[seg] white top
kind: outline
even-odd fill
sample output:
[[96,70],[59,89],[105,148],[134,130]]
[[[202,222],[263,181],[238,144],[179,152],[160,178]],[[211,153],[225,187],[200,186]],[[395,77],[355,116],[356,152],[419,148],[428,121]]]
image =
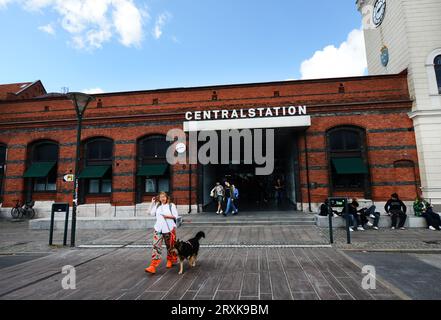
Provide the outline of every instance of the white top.
[[[156,222],[154,226],[155,231],[162,233],[169,233],[176,228],[176,224],[173,220],[164,218],[163,215],[172,215],[177,219],[179,216],[175,204],[167,204],[163,205],[163,204],[159,205],[156,203],[151,203],[150,213],[152,216],[156,215]],[[171,206],[171,211],[170,209]]]

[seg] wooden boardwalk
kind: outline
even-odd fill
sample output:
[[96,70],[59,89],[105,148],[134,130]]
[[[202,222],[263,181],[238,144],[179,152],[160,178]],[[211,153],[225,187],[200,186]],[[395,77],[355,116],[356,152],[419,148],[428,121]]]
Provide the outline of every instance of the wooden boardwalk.
[[[360,269],[335,249],[299,248],[287,249],[255,249],[202,249],[197,268],[190,269],[186,264],[185,274],[181,276],[177,274],[177,267],[167,270],[163,264],[154,276],[146,274],[143,269],[149,260],[149,250],[141,249],[82,249],[64,250],[27,262],[1,269],[0,276],[0,299],[103,299],[158,300],[162,299],[185,300],[211,300],[215,299],[230,300],[272,300],[341,300],[399,299],[399,297],[385,286],[377,281],[377,290],[364,290],[361,286],[363,275]],[[65,265],[75,266],[77,282],[75,290],[63,290],[61,284],[64,275],[60,272]]]

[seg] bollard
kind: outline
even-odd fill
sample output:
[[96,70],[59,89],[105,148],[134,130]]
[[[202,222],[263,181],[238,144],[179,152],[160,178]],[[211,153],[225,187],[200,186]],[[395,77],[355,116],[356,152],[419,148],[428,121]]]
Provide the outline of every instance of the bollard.
[[345,202],[346,222],[346,226],[347,240],[347,244],[351,244],[351,236],[349,220],[348,200],[346,198]]
[[333,221],[332,223],[333,215],[332,210],[328,210],[330,211],[328,215],[329,219],[329,230],[330,236],[329,234],[330,240],[330,244],[333,244],[334,243],[333,230]]

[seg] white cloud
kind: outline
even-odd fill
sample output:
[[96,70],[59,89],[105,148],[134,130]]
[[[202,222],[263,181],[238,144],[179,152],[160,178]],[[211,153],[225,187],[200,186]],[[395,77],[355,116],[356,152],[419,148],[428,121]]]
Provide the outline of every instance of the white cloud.
[[0,9],[2,9],[6,8],[7,5],[13,1],[14,0],[0,0]]
[[105,93],[105,91],[103,89],[99,88],[92,88],[88,89],[85,89],[80,92],[82,92],[88,94],[98,94]]
[[163,28],[167,22],[171,19],[171,14],[167,12],[161,14],[157,17],[153,31],[153,35],[155,39],[160,39],[163,33]]
[[50,24],[38,27],[39,30],[43,32],[47,33],[51,35],[55,35],[55,33],[56,33],[54,28],[52,24],[50,22]]
[[330,78],[335,77],[357,76],[361,76],[365,74],[367,69],[367,63],[364,38],[363,30],[359,29],[355,29],[349,33],[346,41],[340,44],[338,48],[333,45],[327,46],[321,50],[315,52],[312,57],[302,62],[300,70],[302,79]]
[[[120,43],[128,47],[141,45],[144,33],[143,27],[144,21],[148,19],[147,9],[138,7],[134,0],[0,0],[0,8],[4,7],[10,2],[14,2],[22,6],[23,9],[32,12],[39,12],[43,14],[49,10],[53,11],[59,15],[59,25],[71,36],[70,44],[79,49],[85,49],[89,50],[99,48],[105,43],[111,40],[114,35],[118,36]],[[50,33],[55,27],[41,26],[40,30]]]
[[143,18],[148,19],[148,12],[138,9],[132,1],[118,0],[114,0],[115,9],[113,13],[113,19],[115,27],[119,34],[121,43],[126,46],[134,45],[139,46],[142,40],[143,36],[143,31],[142,27],[143,23]]

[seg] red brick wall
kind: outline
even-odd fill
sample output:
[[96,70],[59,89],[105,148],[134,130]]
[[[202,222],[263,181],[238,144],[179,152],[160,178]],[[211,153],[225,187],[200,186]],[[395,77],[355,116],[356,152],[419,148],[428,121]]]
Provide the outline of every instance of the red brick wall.
[[[328,165],[324,132],[331,128],[340,125],[355,125],[366,129],[369,161],[371,166],[372,193],[376,200],[384,200],[395,190],[405,199],[414,198],[415,187],[410,185],[408,181],[418,180],[418,171],[414,177],[408,170],[397,171],[389,167],[397,160],[412,160],[417,165],[414,131],[380,131],[386,129],[412,129],[412,123],[407,114],[411,107],[407,84],[407,74],[397,75],[269,83],[182,89],[176,89],[96,95],[97,101],[90,105],[85,116],[82,140],[98,136],[108,137],[115,141],[113,171],[113,192],[111,202],[117,205],[129,205],[135,202],[136,140],[150,134],[165,134],[169,129],[182,127],[185,112],[190,110],[225,109],[271,106],[307,105],[312,118],[312,125],[308,130],[308,148],[314,151],[308,153],[309,165],[315,169],[309,170],[310,181],[318,184],[319,188],[311,190],[312,202],[319,202],[330,193],[327,168],[317,169]],[[71,102],[64,98],[52,98],[9,102],[0,102],[0,142],[8,145],[8,159],[5,185],[4,206],[10,206],[15,198],[23,200],[24,183],[22,177],[24,172],[27,146],[33,141],[41,139],[52,139],[60,144],[60,159],[58,166],[57,194],[53,195],[54,201],[71,201],[72,183],[63,183],[62,176],[73,171],[76,139],[75,116]],[[188,166],[176,165],[172,171],[181,173],[172,175],[173,196],[178,204],[189,204]],[[303,201],[307,200],[305,156],[302,140],[299,140],[300,152],[300,179],[303,186],[301,190]],[[196,188],[198,184],[195,165],[193,166],[191,203],[196,203]],[[395,145],[399,150],[394,151],[381,149]],[[339,93],[340,84],[344,85],[346,93]],[[218,101],[212,101],[212,95],[216,90]],[[280,91],[280,97],[274,97],[274,91]],[[159,105],[153,105],[153,99],[159,99]]]

